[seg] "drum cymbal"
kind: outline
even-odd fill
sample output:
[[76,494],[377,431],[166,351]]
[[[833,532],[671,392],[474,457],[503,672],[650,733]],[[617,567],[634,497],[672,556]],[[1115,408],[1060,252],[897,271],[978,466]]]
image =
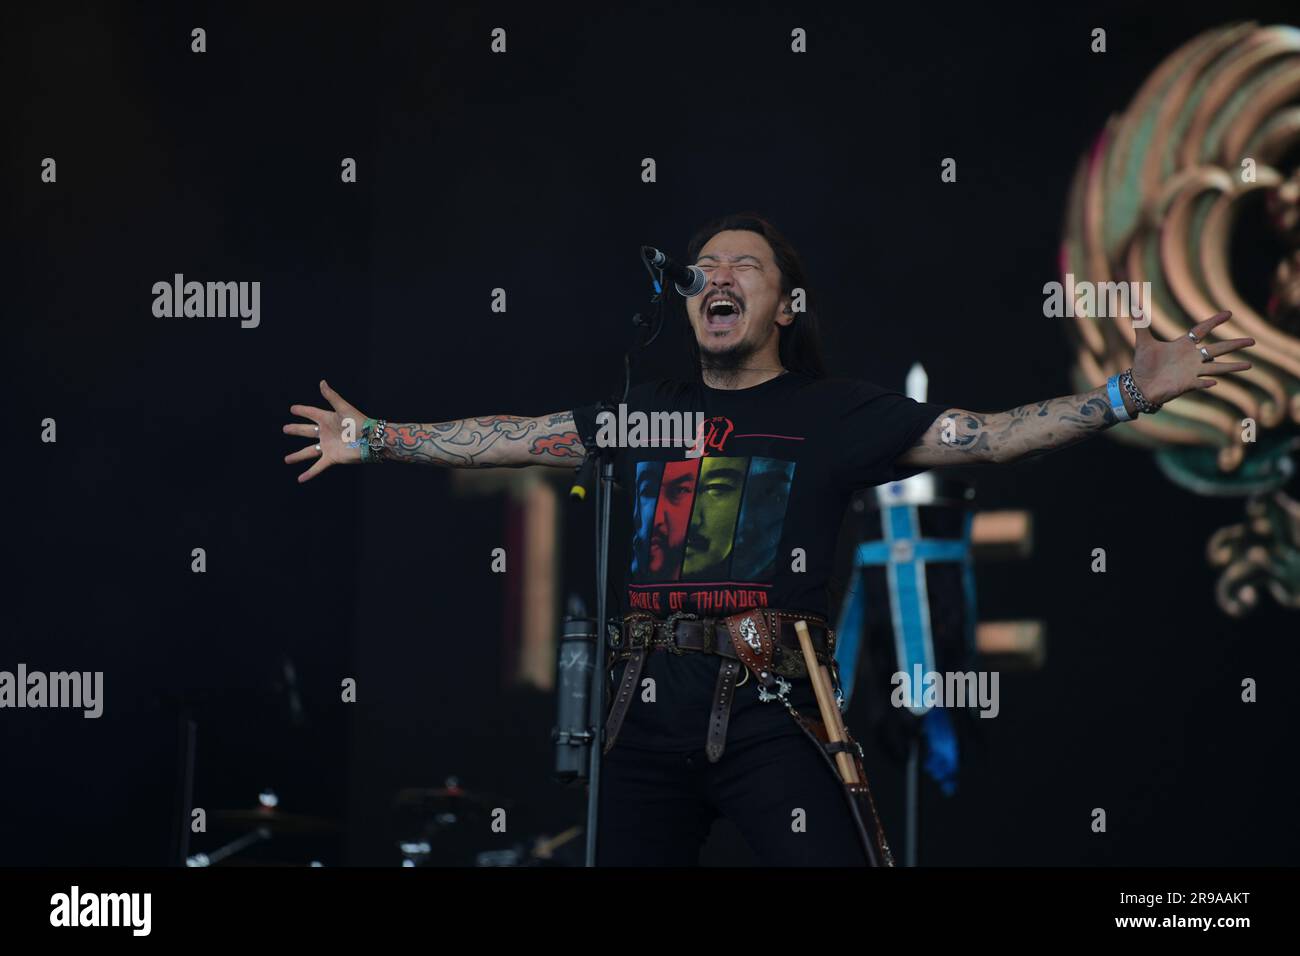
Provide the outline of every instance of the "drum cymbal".
[[435,788],[406,788],[399,791],[394,800],[394,807],[416,809],[428,812],[443,812],[464,813],[469,811],[488,812],[499,807],[510,807],[514,802],[499,795],[471,792],[454,786]]

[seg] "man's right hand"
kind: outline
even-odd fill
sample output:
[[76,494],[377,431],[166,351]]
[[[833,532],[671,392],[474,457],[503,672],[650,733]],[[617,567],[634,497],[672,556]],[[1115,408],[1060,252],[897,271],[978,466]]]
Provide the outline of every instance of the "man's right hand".
[[[322,379],[319,390],[333,411],[297,404],[290,407],[291,415],[310,420],[311,424],[294,423],[283,426],[283,433],[309,439],[312,443],[303,449],[288,455],[284,459],[288,465],[313,459],[313,465],[298,476],[298,483],[308,481],[334,464],[361,463],[362,427],[367,417],[343,398]],[[351,437],[351,443],[344,441],[345,430]]]

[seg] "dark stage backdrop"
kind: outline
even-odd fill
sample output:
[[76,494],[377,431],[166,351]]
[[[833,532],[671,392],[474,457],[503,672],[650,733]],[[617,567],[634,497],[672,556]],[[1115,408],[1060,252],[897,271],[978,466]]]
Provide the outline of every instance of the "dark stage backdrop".
[[[933,401],[992,411],[1069,392],[1069,350],[1060,321],[1042,318],[1043,284],[1053,280],[1066,191],[1078,156],[1164,55],[1229,12],[1112,4],[1073,9],[946,11],[928,4],[829,6],[692,3],[628,9],[386,7],[60,6],[9,24],[7,137],[14,193],[5,352],[11,372],[9,603],[0,667],[105,672],[105,716],[27,711],[0,712],[0,864],[164,863],[170,851],[178,716],[187,707],[197,721],[196,803],[208,809],[248,805],[269,786],[287,809],[342,819],[345,837],[272,844],[262,860],[394,864],[391,803],[399,787],[436,786],[447,776],[513,800],[510,837],[483,834],[456,848],[463,855],[580,822],[583,798],[547,781],[551,698],[501,687],[500,581],[488,561],[508,530],[498,498],[452,498],[448,473],[415,468],[337,469],[302,487],[280,458],[303,443],[280,434],[292,402],[318,404],[322,376],[367,414],[403,421],[562,411],[614,388],[631,315],[644,301],[640,243],[681,251],[694,226],[723,212],[758,209],[788,233],[808,261],[836,372],[899,388],[911,362],[925,363]],[[1037,523],[1035,558],[980,570],[981,615],[1045,620],[1050,647],[1043,671],[1003,677],[1001,714],[966,758],[957,797],[927,793],[924,859],[933,864],[1259,864],[1297,860],[1288,677],[1300,667],[1296,618],[1268,605],[1239,623],[1217,612],[1202,551],[1210,530],[1239,519],[1239,503],[1196,498],[1167,484],[1148,455],[1103,440],[975,476],[983,507],[1031,509]],[[197,280],[261,281],[261,321],[154,318],[152,285],[178,273]],[[591,592],[590,517],[577,513],[564,526],[565,586]],[[901,843],[901,774],[875,749],[868,754],[880,808]],[[637,377],[673,371],[684,349],[680,323],[651,350]],[[747,862],[749,851],[723,826],[706,854],[710,862]],[[1231,16],[1283,22],[1287,4],[1259,4]],[[1260,680],[1260,703],[1239,703],[1242,677]],[[1089,30],[1107,28],[1109,53],[1089,53]],[[1089,831],[1091,808],[1108,809],[1109,833]],[[792,28],[807,29],[809,53],[789,53]],[[1109,573],[1089,573],[1093,548],[1107,548]],[[940,182],[941,158],[958,159],[959,182]],[[507,30],[507,54],[489,52],[492,28]],[[42,158],[57,159],[57,184],[40,182]],[[39,442],[42,419],[57,420],[57,444]],[[340,681],[357,679],[357,703],[340,702]],[[357,183],[339,181],[343,157],[357,160]],[[190,52],[192,28],[207,30],[207,53]],[[642,158],[656,159],[658,182],[641,182]],[[191,572],[192,549],[206,549],[207,573]],[[496,287],[507,290],[508,312],[490,311]],[[296,665],[297,711],[282,667]]]

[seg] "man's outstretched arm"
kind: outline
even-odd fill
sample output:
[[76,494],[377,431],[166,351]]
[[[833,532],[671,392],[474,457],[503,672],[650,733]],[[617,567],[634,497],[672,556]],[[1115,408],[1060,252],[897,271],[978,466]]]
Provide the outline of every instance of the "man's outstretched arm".
[[[1109,405],[1106,388],[1102,387],[1085,393],[1052,399],[998,413],[981,413],[958,408],[949,409],[939,416],[913,447],[898,460],[899,464],[923,467],[951,466],[976,463],[1005,463],[1048,452],[1079,441],[1120,421]],[[1126,396],[1126,408],[1135,418],[1136,408]]]
[[[1113,410],[1107,386],[1101,386],[1088,392],[1053,399],[996,413],[977,413],[958,408],[948,409],[897,462],[903,466],[935,467],[977,463],[1006,463],[1045,453],[1078,442],[1122,421]],[[1249,337],[1202,344],[1212,329],[1229,319],[1231,313],[1223,312],[1193,327],[1188,336],[1171,342],[1160,342],[1145,328],[1135,330],[1136,344],[1132,377],[1144,398],[1156,406],[1191,390],[1213,388],[1214,376],[1250,369],[1250,362],[1215,362],[1216,357],[1256,344]],[[1139,411],[1133,397],[1124,392],[1122,400],[1130,418],[1136,418]]]
[[[571,410],[537,417],[494,415],[427,424],[386,422],[380,458],[385,461],[410,462],[463,468],[541,465],[574,468],[581,464],[586,453],[575,426]],[[284,425],[283,433],[308,439],[312,443],[284,458],[287,464],[309,461],[313,464],[297,478],[303,483],[335,464],[354,464],[362,462],[363,426],[368,417],[344,399],[322,379],[320,390],[330,409],[301,405],[291,405],[290,414],[308,420]]]
[[537,417],[494,415],[430,424],[389,423],[385,432],[383,458],[387,460],[432,464],[450,467],[521,467],[529,465],[545,465],[574,468],[585,458],[585,449],[577,433],[572,412],[568,411]]

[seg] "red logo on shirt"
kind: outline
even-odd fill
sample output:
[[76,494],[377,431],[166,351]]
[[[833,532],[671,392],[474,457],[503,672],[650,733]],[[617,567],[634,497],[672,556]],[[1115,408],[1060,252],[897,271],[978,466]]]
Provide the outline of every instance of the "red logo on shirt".
[[703,455],[708,455],[712,452],[722,452],[726,441],[733,431],[734,426],[730,419],[720,416],[716,416],[703,422],[701,432],[697,437],[693,447],[688,450],[687,457],[699,457]]

